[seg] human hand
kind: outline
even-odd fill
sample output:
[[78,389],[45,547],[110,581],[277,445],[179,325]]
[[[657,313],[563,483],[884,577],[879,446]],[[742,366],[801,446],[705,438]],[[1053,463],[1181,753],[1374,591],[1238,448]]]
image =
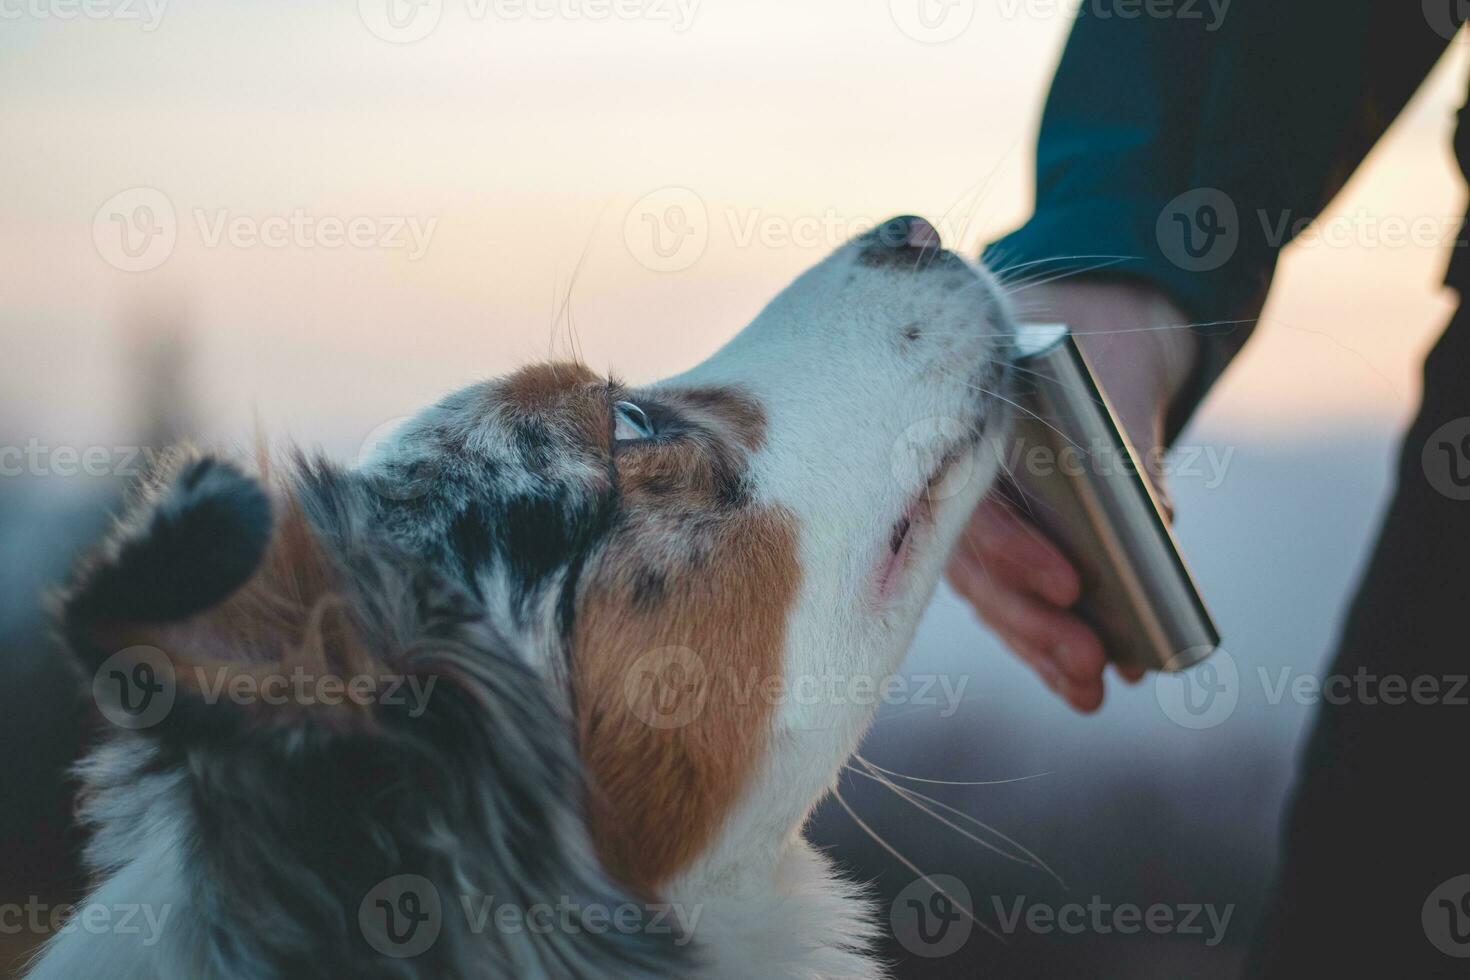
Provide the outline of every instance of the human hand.
[[[1057,694],[1079,711],[1093,712],[1102,704],[1107,653],[1097,633],[1073,611],[1082,594],[1078,571],[1056,545],[1003,501],[991,496],[977,508],[951,558],[947,575],[952,586],[1023,661],[1030,665]],[[1075,279],[1035,290],[1036,319],[1069,324],[1165,505],[1170,510],[1161,471],[1164,418],[1168,408],[1189,377],[1197,352],[1197,341],[1181,313],[1162,293],[1147,285],[1123,280]],[[1142,678],[1143,670],[1118,667],[1120,675],[1132,683]]]

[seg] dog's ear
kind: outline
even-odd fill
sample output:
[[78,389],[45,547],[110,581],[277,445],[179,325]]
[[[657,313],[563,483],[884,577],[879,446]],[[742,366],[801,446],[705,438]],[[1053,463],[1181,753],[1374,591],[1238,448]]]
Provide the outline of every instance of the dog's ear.
[[164,478],[96,557],[83,567],[62,605],[62,621],[66,636],[78,656],[95,667],[123,635],[148,627],[176,623],[217,606],[247,582],[260,565],[272,533],[272,505],[263,487],[232,465],[208,456],[188,461],[171,476]]
[[61,603],[60,618],[65,639],[92,682],[92,692],[105,716],[123,727],[164,735],[176,731],[190,738],[237,731],[259,722],[312,723],[349,727],[368,718],[363,706],[345,702],[341,711],[312,711],[296,700],[230,697],[230,692],[298,671],[320,676],[351,674],[371,659],[348,612],[338,572],[305,514],[288,491],[271,494],[263,483],[215,457],[190,458],[158,482],[93,558],[84,564]]

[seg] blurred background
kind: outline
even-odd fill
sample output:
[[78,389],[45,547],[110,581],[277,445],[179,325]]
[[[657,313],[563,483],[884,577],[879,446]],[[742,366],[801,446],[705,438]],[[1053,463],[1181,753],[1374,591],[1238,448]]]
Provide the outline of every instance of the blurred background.
[[[352,460],[387,425],[452,388],[573,347],[590,365],[639,382],[681,370],[717,348],[795,274],[850,236],[895,213],[923,213],[972,254],[1029,213],[1031,152],[1044,92],[1075,6],[1024,0],[958,0],[923,18],[912,0],[583,0],[335,0],[331,3],[25,0],[0,13],[0,570],[0,747],[0,902],[47,906],[80,893],[65,768],[85,739],[86,715],[48,639],[40,598],[96,532],[147,458],[186,437],[227,447],[249,444],[257,428]],[[1181,441],[1199,458],[1174,476],[1179,537],[1224,633],[1235,696],[1202,715],[1182,715],[1164,686],[1115,687],[1099,716],[1072,715],[944,591],[925,620],[906,672],[945,679],[961,699],[886,705],[863,755],[876,765],[918,778],[992,785],[906,784],[1005,834],[1036,857],[1017,861],[979,845],[956,827],[1018,855],[1002,838],[930,803],[948,826],[866,776],[844,779],[843,798],[900,862],[835,801],[818,812],[815,831],[856,876],[875,881],[899,935],[888,950],[907,976],[1227,977],[1239,965],[1272,873],[1278,819],[1311,705],[1279,694],[1279,680],[1319,671],[1382,504],[1397,431],[1417,399],[1417,365],[1452,306],[1438,283],[1464,201],[1449,147],[1467,54],[1458,44],[1319,226],[1337,230],[1290,247],[1260,329]],[[1124,932],[1107,925],[1048,929],[1012,912],[1074,904],[1229,908],[1225,927]],[[981,922],[953,949],[916,940],[905,910],[917,871],[954,878]],[[44,935],[0,917],[0,970]],[[1404,240],[1386,228],[1439,229]]]

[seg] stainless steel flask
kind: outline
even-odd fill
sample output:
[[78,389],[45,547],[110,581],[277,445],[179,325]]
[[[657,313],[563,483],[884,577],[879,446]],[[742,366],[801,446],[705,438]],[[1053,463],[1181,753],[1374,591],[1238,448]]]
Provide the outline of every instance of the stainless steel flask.
[[1189,572],[1134,447],[1120,425],[1071,332],[1064,325],[1022,326],[1015,358],[1018,411],[1007,458],[1015,507],[1050,536],[1080,570],[1083,596],[1077,612],[1098,631],[1111,658],[1123,664],[1168,671],[1185,669],[1207,658],[1220,644],[1220,636]]

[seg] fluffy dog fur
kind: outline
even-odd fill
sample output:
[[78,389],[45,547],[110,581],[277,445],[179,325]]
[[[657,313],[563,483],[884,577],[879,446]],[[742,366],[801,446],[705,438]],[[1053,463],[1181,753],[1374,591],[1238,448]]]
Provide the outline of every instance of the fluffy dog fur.
[[[89,905],[144,904],[171,912],[158,941],[78,929],[57,939],[32,970],[35,980],[178,978],[878,977],[883,969],[866,952],[876,927],[857,887],[841,880],[799,833],[871,719],[870,706],[783,696],[805,678],[884,678],[897,667],[962,521],[989,484],[995,461],[984,434],[997,419],[1010,315],[985,272],[942,250],[923,221],[900,218],[842,248],[791,286],[725,349],[686,375],[634,392],[577,364],[541,365],[455,393],[415,419],[359,471],[300,456],[271,476],[202,455],[161,476],[107,544],[80,571],[62,606],[62,630],[86,676],[165,681],[173,704],[151,723],[113,732],[82,768],[98,884]],[[278,677],[393,680],[419,698],[308,699],[260,697]],[[400,956],[367,924],[376,909],[416,916],[434,898],[433,942]],[[559,904],[575,910],[542,931],[468,915],[486,901],[520,910]],[[429,894],[373,899],[385,882],[405,880]],[[96,683],[99,704],[114,718],[125,696]],[[936,480],[959,472],[961,490],[930,501]],[[596,928],[593,910],[630,910],[615,928]]]

